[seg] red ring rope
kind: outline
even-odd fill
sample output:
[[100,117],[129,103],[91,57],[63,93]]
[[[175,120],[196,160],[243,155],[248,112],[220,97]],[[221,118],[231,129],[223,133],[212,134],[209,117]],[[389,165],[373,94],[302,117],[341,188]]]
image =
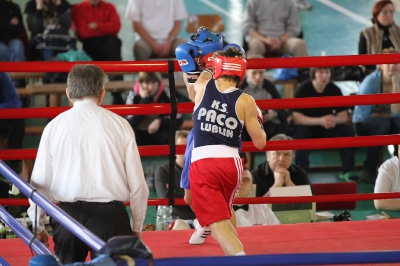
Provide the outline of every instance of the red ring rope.
[[[395,193],[376,193],[354,194],[346,194],[326,195],[310,196],[276,197],[266,197],[238,198],[234,200],[234,204],[264,204],[287,203],[297,203],[320,202],[334,202],[357,201],[361,201],[379,199],[385,199],[400,198],[400,191]],[[0,199],[0,205],[7,206],[29,206],[28,199]],[[168,205],[168,199],[148,199],[148,206]],[[187,205],[182,198],[175,198],[174,205],[180,206]],[[124,205],[128,206],[129,202]]]
[[[373,65],[385,63],[388,64],[400,62],[400,54],[377,54],[373,55],[357,55],[335,56],[318,56],[300,57],[280,58],[248,59],[247,69],[251,69],[295,68],[322,67],[344,66],[367,65]],[[143,71],[168,72],[168,60],[152,60],[150,61],[113,61],[79,62],[79,64],[95,64],[102,68],[104,72],[138,72]],[[0,62],[0,71],[5,72],[67,72],[78,62]],[[174,70],[181,71],[177,60],[174,60]]]
[[[365,65],[384,63],[400,63],[400,54],[381,54],[379,55],[344,56],[307,57],[262,59],[248,59],[248,69],[285,68],[318,67]],[[316,100],[311,98],[268,100],[257,101],[261,109],[274,109],[313,108],[329,106],[334,102],[336,106],[346,106],[368,104],[383,104],[400,102],[400,94],[364,95],[353,96],[327,97]],[[400,143],[400,136],[375,136],[371,137],[360,137],[336,138],[334,143],[331,139],[311,139],[287,141],[279,141],[269,142],[265,150],[294,149],[316,149],[371,146],[377,146]],[[400,193],[374,193],[372,194],[352,194],[297,197],[285,197],[237,199],[234,203],[277,203],[300,202],[322,202],[400,198]],[[111,62],[78,62],[88,64],[96,64],[106,72],[134,72],[145,71],[168,72],[168,62],[163,60],[155,61]],[[10,62],[0,63],[0,71],[9,72],[66,72],[77,63],[43,62],[37,65],[37,62]],[[0,118],[25,118],[54,117],[70,107],[59,107],[55,108],[32,108],[28,115],[25,109],[6,109],[0,111]],[[170,105],[156,105],[151,108],[147,104],[145,108],[138,106],[133,107],[125,106],[115,106],[108,108],[121,115],[136,114],[148,114],[171,113]],[[10,150],[0,151],[0,159],[35,159],[37,149],[24,149],[22,150]],[[139,147],[141,156],[156,156],[169,154],[169,145],[161,146],[147,146]],[[6,199],[0,200],[0,204],[26,206],[29,202],[25,199]],[[193,109],[193,103],[178,104],[178,113],[191,113]],[[165,205],[169,203],[168,199],[149,200],[149,205]],[[248,142],[243,144],[243,151],[256,151],[252,143]],[[175,205],[184,205],[183,199],[175,199]],[[177,152],[182,154],[185,146],[177,146]],[[180,69],[175,59],[174,64],[175,69]]]

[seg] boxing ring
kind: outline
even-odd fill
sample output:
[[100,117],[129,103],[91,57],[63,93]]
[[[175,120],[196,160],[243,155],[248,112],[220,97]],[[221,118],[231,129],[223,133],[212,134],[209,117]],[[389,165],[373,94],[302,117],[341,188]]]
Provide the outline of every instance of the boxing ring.
[[[400,254],[399,249],[400,233],[398,229],[400,220],[393,219],[380,221],[358,221],[335,223],[319,223],[267,226],[257,226],[238,229],[239,236],[244,245],[247,257],[225,257],[217,243],[210,237],[202,246],[192,246],[187,243],[194,230],[143,232],[143,241],[152,251],[154,258],[153,265],[286,265],[363,264],[400,263]],[[193,103],[176,103],[176,92],[173,72],[180,71],[177,61],[157,60],[155,61],[108,62],[79,62],[99,65],[105,72],[121,72],[125,73],[145,71],[168,72],[171,95],[171,104],[151,104],[130,106],[124,105],[102,106],[120,115],[171,114],[171,132],[175,132],[174,119],[177,113],[193,113]],[[261,59],[248,59],[248,69],[324,67],[400,63],[400,54],[384,54],[378,55],[309,57]],[[344,96],[336,97],[289,99],[258,100],[257,104],[261,110],[271,109],[315,108],[330,106],[343,106],[377,104],[387,104],[400,102],[400,92],[389,94]],[[0,162],[0,172],[25,195],[33,200],[50,215],[96,251],[106,244],[88,230],[83,227],[38,193],[25,181],[2,162]],[[335,138],[334,142],[330,139],[309,139],[268,142],[264,150],[334,149],[348,147],[382,146],[400,143],[400,134],[380,136]],[[19,247],[22,242],[32,247],[32,252],[36,254],[52,254],[52,249],[48,249],[38,241],[34,239],[32,234],[7,213],[1,205],[28,206],[27,199],[0,199],[0,219],[7,223],[20,238],[14,239],[0,240],[0,265],[7,265],[8,254],[3,254],[1,245],[15,245]],[[327,202],[400,198],[400,193],[381,193],[377,194],[351,194],[296,197],[252,198],[234,199],[237,204],[254,203]],[[46,62],[38,64],[34,62],[0,62],[0,72],[68,72],[75,63]],[[0,109],[0,119],[33,118],[52,118],[71,107],[49,107],[45,108],[14,109]],[[170,134],[170,145],[148,146],[139,146],[140,156],[169,156],[170,165],[174,164],[175,154],[184,154],[185,145],[174,145],[174,134]],[[0,160],[8,160],[34,159],[38,149],[22,149],[20,150],[0,150]],[[176,199],[173,195],[173,167],[170,167],[169,194],[168,199],[149,199],[148,205],[185,205],[183,199]],[[249,142],[243,142],[242,152],[260,151]],[[137,259],[135,265],[148,265],[147,260]]]

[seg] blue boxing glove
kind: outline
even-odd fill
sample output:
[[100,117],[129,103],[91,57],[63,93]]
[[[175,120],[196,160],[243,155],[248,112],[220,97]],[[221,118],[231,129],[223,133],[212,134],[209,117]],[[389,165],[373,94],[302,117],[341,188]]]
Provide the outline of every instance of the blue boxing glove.
[[183,72],[187,73],[188,72],[198,71],[200,69],[199,68],[195,60],[195,58],[199,56],[197,47],[191,44],[185,43],[176,47],[175,52],[176,57],[181,68]]
[[199,56],[198,52],[198,48],[192,44],[184,43],[185,44],[181,44],[175,49],[175,53],[178,60],[178,62],[183,72],[187,73],[187,80],[188,84],[193,85],[196,81],[200,75],[201,73],[200,67],[198,65],[195,60],[195,58]]

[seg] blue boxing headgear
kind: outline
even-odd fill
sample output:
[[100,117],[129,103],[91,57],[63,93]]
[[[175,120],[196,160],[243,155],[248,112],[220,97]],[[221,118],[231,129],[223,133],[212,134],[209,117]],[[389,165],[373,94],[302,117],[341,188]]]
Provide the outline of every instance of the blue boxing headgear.
[[218,50],[222,50],[223,46],[223,39],[221,34],[217,34],[209,31],[210,30],[206,27],[200,27],[197,32],[196,34],[191,35],[188,41],[188,43],[193,45],[197,47],[199,56],[203,56],[208,54],[213,53]]

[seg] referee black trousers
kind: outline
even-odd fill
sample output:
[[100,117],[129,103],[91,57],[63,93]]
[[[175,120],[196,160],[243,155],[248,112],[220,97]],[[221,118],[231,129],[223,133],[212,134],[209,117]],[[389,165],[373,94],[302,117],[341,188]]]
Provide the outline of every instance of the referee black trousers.
[[[114,236],[125,235],[130,235],[131,231],[129,217],[125,207],[122,202],[113,201],[108,203],[102,203],[78,201],[73,203],[64,202],[60,202],[59,207],[81,224],[93,233],[106,242],[109,239]],[[51,218],[50,222],[53,229],[53,240],[55,244],[54,248],[55,253],[63,264],[78,262],[84,262],[90,250],[92,259],[96,256],[95,252],[76,236],[67,230],[55,220]]]

